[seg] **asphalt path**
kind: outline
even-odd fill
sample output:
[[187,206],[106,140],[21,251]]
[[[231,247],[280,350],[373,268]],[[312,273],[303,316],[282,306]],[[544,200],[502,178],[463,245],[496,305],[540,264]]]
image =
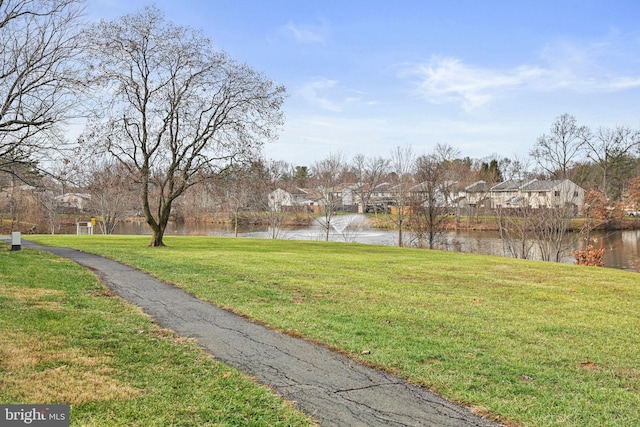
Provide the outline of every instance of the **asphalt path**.
[[395,376],[370,368],[321,346],[277,332],[209,303],[205,302],[174,286],[158,280],[136,269],[106,258],[72,249],[42,246],[22,240],[22,247],[44,250],[73,261],[92,270],[102,282],[122,298],[138,306],[164,328],[170,329],[182,336],[196,339],[200,346],[215,358],[252,376],[259,382],[270,387],[286,399],[295,403],[298,408],[318,421],[321,426],[423,426],[452,427],[473,426],[494,427],[499,425],[422,388],[410,384]]

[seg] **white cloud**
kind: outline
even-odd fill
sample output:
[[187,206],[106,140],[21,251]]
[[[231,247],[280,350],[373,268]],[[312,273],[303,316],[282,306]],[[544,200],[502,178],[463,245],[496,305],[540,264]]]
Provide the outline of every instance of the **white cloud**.
[[471,111],[492,101],[501,93],[531,84],[547,76],[549,72],[541,68],[524,66],[509,70],[499,70],[469,66],[454,58],[435,58],[427,64],[419,64],[406,71],[403,75],[417,77],[417,91],[430,102],[435,104],[452,103],[460,103],[466,111]]
[[548,66],[526,65],[506,69],[482,67],[465,64],[460,59],[448,57],[437,57],[426,63],[413,65],[400,74],[399,78],[412,78],[419,94],[432,104],[443,104],[448,103],[459,104],[467,112],[475,110],[511,93],[524,92],[548,92],[560,89],[583,93],[593,93],[612,92],[640,88],[640,75],[625,75],[621,72],[609,70],[607,66],[606,52],[601,45],[593,45],[582,49],[565,43],[543,51],[541,57]]
[[327,95],[328,92],[337,85],[338,81],[324,78],[318,78],[303,86],[298,92],[307,103],[318,108],[334,112],[338,112],[342,111],[341,105],[337,102],[331,100]]
[[290,22],[281,28],[282,31],[292,37],[296,42],[306,44],[320,44],[324,43],[327,36],[327,29],[324,27],[314,27],[297,25],[291,22]]
[[337,113],[343,112],[348,106],[373,106],[379,104],[375,101],[366,99],[367,95],[365,92],[341,87],[339,81],[321,77],[317,77],[302,86],[296,93],[300,97],[304,100],[305,103],[313,107],[332,112]]
[[612,79],[604,85],[604,89],[611,90],[624,90],[629,89],[636,88],[640,87],[640,77],[622,77],[620,78],[616,78]]

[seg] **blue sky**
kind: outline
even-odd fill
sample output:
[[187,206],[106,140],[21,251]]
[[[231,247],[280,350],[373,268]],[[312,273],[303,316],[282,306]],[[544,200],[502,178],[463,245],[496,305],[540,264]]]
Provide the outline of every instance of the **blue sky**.
[[[158,0],[153,3],[174,23],[203,30],[215,46],[286,87],[289,94],[284,107],[286,123],[277,142],[265,146],[265,157],[298,165],[310,165],[340,151],[348,161],[356,154],[389,157],[394,146],[411,145],[417,154],[430,152],[436,144],[448,144],[460,150],[461,155],[479,159],[493,155],[525,159],[538,137],[548,131],[555,118],[564,113],[574,115],[579,123],[591,127],[623,125],[640,129],[640,3],[635,0],[476,1],[244,0]],[[87,11],[89,19],[110,19],[139,10],[152,2],[133,0],[88,0]]]

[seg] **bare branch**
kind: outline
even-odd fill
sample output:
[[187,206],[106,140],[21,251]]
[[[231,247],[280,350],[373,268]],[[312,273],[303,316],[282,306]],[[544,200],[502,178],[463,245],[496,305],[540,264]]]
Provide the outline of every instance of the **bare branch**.
[[107,139],[106,149],[119,160],[135,168],[142,181],[142,202],[147,221],[154,232],[154,245],[160,245],[173,202],[202,177],[224,170],[237,161],[256,157],[264,142],[274,139],[276,129],[283,123],[281,108],[285,88],[276,85],[245,65],[238,64],[223,53],[214,51],[210,42],[200,32],[168,23],[157,9],[152,7],[114,22],[101,22],[86,33],[89,50],[87,68],[92,70],[92,80],[101,88],[97,92],[102,98],[95,104],[104,107],[94,112],[95,122],[86,139],[98,147]]
[[75,60],[79,52],[76,35],[80,17],[82,12],[79,0],[2,0],[0,4],[0,154],[0,168],[6,171],[13,162],[30,161],[52,149],[59,149],[63,139],[60,135],[59,127],[66,119],[70,118],[76,104],[74,96],[77,85],[77,73]]

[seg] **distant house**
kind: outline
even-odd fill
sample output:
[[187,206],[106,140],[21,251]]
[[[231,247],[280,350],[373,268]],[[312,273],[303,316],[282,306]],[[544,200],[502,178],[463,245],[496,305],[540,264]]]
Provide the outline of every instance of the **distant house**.
[[578,209],[582,208],[586,191],[582,188],[566,178],[565,180],[558,180],[544,181],[534,180],[527,183],[521,187],[520,191],[523,197],[531,208],[542,208],[540,207],[553,208],[564,207],[569,205],[574,206]]
[[498,183],[489,187],[483,180],[466,187],[466,198],[464,202],[467,206],[474,207],[506,208],[529,207],[536,209],[541,208],[555,208],[570,205],[579,210],[582,206],[586,191],[576,184],[569,180],[535,180],[523,181],[510,180]]
[[489,207],[491,203],[490,194],[491,185],[482,180],[465,187],[458,199],[458,205],[461,207],[470,207],[474,208]]
[[430,184],[426,182],[420,183],[410,188],[409,193],[410,197],[415,197],[419,200],[424,201],[425,205],[431,202],[427,199],[432,196],[435,207],[446,207],[455,206],[456,200],[460,197],[459,188],[455,181],[446,181],[437,185],[436,188],[430,187],[434,191],[429,195]]
[[74,209],[83,210],[87,207],[91,199],[91,195],[84,193],[66,193],[60,196],[56,196],[56,200],[66,207]]
[[284,207],[294,206],[294,196],[289,192],[281,188],[277,188],[271,192],[268,196],[268,205],[270,210],[279,212],[283,210],[283,206]]
[[513,180],[508,180],[494,185],[490,189],[489,195],[492,208],[509,207],[518,207],[522,205],[520,195],[520,188],[522,184],[521,182]]
[[336,196],[339,198],[342,210],[352,212],[357,212],[362,211],[362,207],[361,192],[362,184],[343,184],[338,186]]
[[[436,205],[442,207],[448,206],[462,208],[489,208],[493,209],[525,207],[538,208],[554,208],[570,205],[580,210],[586,191],[569,180],[540,180],[522,181],[510,180],[491,185],[481,180],[467,186],[451,181],[444,184],[436,192]],[[269,207],[273,210],[306,210],[310,212],[320,212],[326,205],[331,204],[333,209],[356,212],[387,212],[396,202],[397,196],[396,191],[397,187],[388,183],[382,183],[372,189],[366,207],[361,199],[362,191],[362,184],[343,184],[327,190],[298,188],[290,192],[280,187],[269,194]],[[425,184],[418,184],[409,189],[408,196],[424,197]]]
[[394,186],[389,183],[385,182],[376,186],[372,189],[371,196],[371,200],[382,201],[386,201],[390,203],[394,200]]
[[271,210],[278,211],[292,211],[304,209],[307,209],[311,211],[318,209],[319,201],[322,197],[316,191],[309,189],[296,188],[290,192],[281,188],[277,188],[268,194],[268,205]]

